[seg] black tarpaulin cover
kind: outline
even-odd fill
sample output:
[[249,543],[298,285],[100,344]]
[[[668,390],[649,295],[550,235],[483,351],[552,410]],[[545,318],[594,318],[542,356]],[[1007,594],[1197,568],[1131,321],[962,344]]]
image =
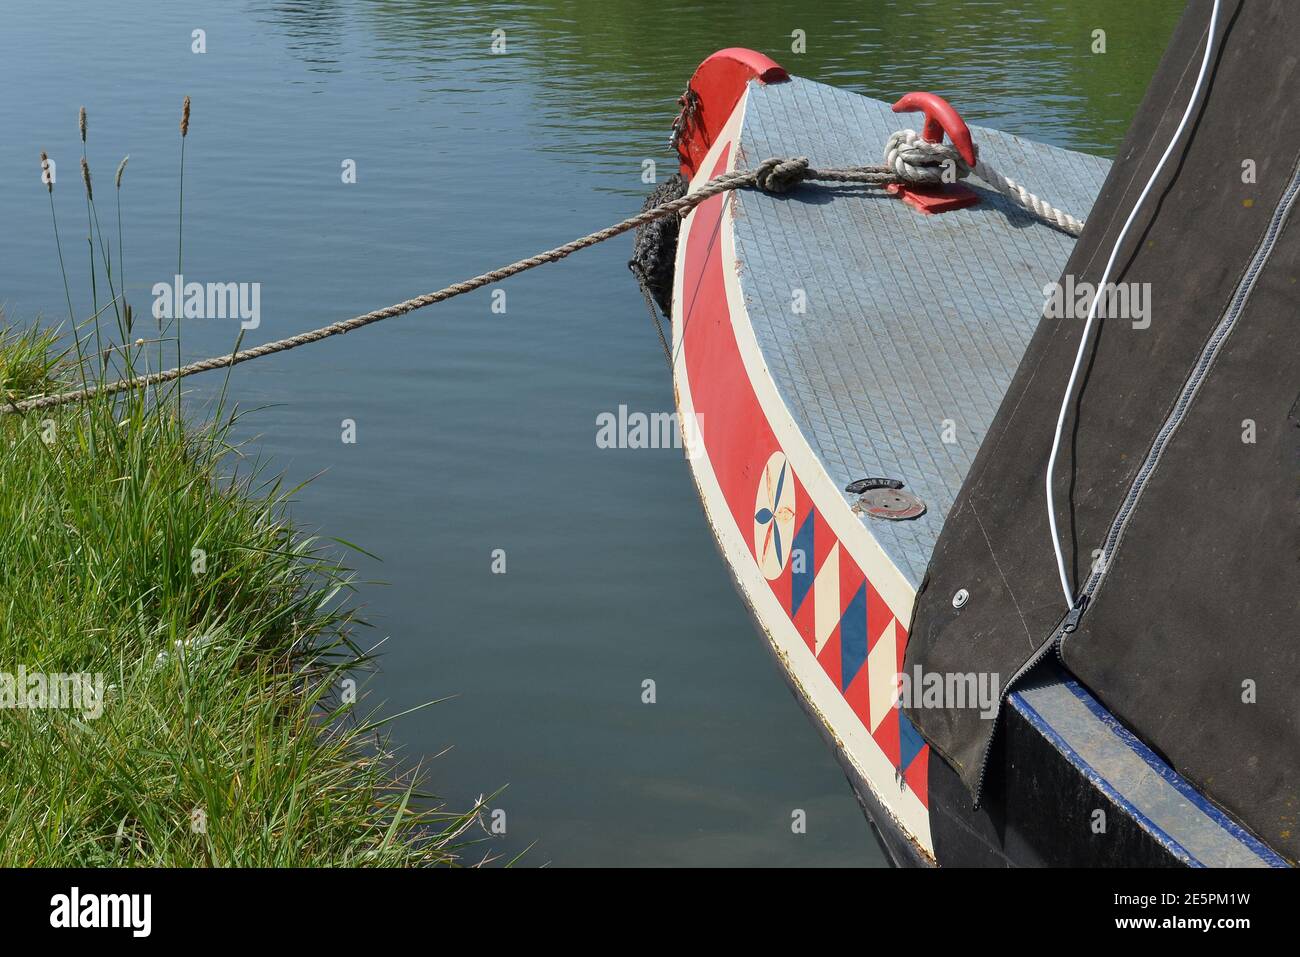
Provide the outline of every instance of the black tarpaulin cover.
[[[1058,526],[1076,594],[1097,566],[1100,575],[1076,630],[1060,644],[1064,662],[1112,712],[1194,784],[1292,861],[1300,857],[1300,222],[1300,112],[1297,108],[1300,2],[1223,2],[1209,77],[1198,108],[1128,234],[1111,279],[1126,284],[1150,283],[1149,319],[1108,317],[1094,325],[1065,427],[1053,483]],[[1067,610],[1048,531],[1044,477],[1059,408],[1084,325],[1081,317],[1042,319],[943,530],[917,601],[905,663],[909,672],[995,672],[1003,685],[1048,640]],[[1097,282],[1120,230],[1185,110],[1201,64],[1212,2],[1193,0],[1182,18],[1061,281]],[[974,710],[911,709],[907,714],[974,793],[994,724]],[[961,588],[971,596],[959,610],[951,598]]]

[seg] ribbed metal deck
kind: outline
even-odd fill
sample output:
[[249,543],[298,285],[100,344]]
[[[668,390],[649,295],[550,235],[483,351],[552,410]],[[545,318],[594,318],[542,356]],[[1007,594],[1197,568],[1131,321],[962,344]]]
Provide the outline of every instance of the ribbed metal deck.
[[[832,479],[840,486],[869,475],[897,478],[929,508],[920,519],[897,522],[862,518],[913,588],[919,586],[937,536],[1042,312],[1044,286],[1057,280],[1075,241],[970,179],[984,200],[973,208],[927,217],[880,190],[808,183],[781,197],[751,190],[738,191],[735,234],[741,285],[760,348],[783,400]],[[751,85],[737,167],[749,167],[770,156],[807,155],[814,167],[878,163],[890,132],[920,123],[919,115],[895,115],[885,103],[795,77],[786,83]],[[1078,218],[1085,218],[1111,164],[1101,159],[1023,140],[1010,134],[971,126],[982,159]],[[799,289],[806,298],[806,312],[795,311]]]

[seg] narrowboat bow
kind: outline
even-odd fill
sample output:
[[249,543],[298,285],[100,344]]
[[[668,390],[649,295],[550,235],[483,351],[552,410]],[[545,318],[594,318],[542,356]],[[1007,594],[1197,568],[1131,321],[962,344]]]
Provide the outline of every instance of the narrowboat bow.
[[[1247,84],[1247,50],[1285,32],[1272,19],[1296,14],[1234,9],[1207,32],[1208,5],[1193,3],[1116,163],[972,125],[979,157],[1076,216],[1096,221],[1079,242],[974,176],[913,198],[847,184],[803,183],[780,195],[753,188],[714,196],[682,219],[671,299],[673,376],[680,420],[691,430],[689,464],[709,524],[741,595],[797,698],[833,747],[891,859],[898,864],[1284,866],[1297,855],[1295,833],[1281,818],[1295,767],[1268,772],[1258,801],[1241,787],[1213,785],[1244,773],[1219,746],[1209,758],[1166,735],[1167,721],[1195,712],[1209,678],[1240,679],[1208,660],[1212,621],[1188,626],[1180,653],[1201,673],[1146,686],[1166,696],[1163,713],[1135,705],[1142,683],[1114,678],[1130,659],[1086,634],[1089,621],[1119,629],[1104,589],[1070,607],[1061,603],[1043,494],[1051,431],[1083,324],[1042,319],[1045,295],[1064,273],[1093,280],[1118,234],[1125,273],[1158,283],[1195,250],[1172,241],[1214,210],[1160,212],[1161,202],[1144,204],[1130,238],[1119,229],[1153,167],[1166,204],[1205,191],[1177,164],[1211,148],[1234,83]],[[889,104],[793,76],[761,53],[728,48],[705,60],[691,79],[674,140],[690,187],[772,157],[806,156],[824,168],[870,162],[902,122]],[[1128,556],[1099,530],[1108,525],[1205,355],[1194,350],[1156,361],[1170,334],[1203,345],[1241,290],[1231,267],[1211,295],[1201,289],[1203,320],[1158,312],[1156,333],[1124,321],[1097,338],[1095,363],[1128,353],[1126,397],[1141,390],[1145,401],[1110,406],[1090,383],[1069,416],[1075,450],[1054,478],[1062,528],[1073,528],[1075,565],[1099,543],[1112,567]],[[1297,136],[1265,128],[1258,148],[1278,182],[1264,215],[1224,224],[1221,253],[1235,266],[1253,262],[1263,235],[1292,257],[1300,243],[1284,233]],[[1186,102],[1206,42],[1220,50],[1197,132],[1183,137],[1167,169],[1155,162]],[[1287,689],[1258,673],[1284,700],[1241,720],[1280,721],[1283,740],[1297,741],[1293,666]],[[1176,591],[1185,556],[1171,555],[1162,571],[1129,570],[1124,589]],[[1252,406],[1293,444],[1279,387]],[[1295,590],[1272,603],[1271,636],[1296,621]],[[1136,514],[1158,516],[1181,506],[1153,487]],[[1174,483],[1178,443],[1206,441],[1174,431],[1161,479]],[[1251,379],[1225,351],[1207,375]],[[1238,449],[1215,454],[1214,468],[1249,470]],[[1237,328],[1230,347],[1276,320],[1261,304],[1255,329]],[[1159,631],[1127,595],[1131,629]],[[1287,495],[1271,459],[1258,487]],[[1293,347],[1277,371],[1295,391]],[[1206,707],[1227,708],[1228,692],[1218,688]],[[1149,378],[1133,378],[1143,356],[1155,366]]]

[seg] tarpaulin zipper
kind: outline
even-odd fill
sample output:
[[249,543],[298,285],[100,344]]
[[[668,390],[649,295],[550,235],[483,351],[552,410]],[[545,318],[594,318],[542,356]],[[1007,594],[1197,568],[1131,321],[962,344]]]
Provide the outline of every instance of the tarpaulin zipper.
[[[1185,418],[1192,402],[1227,338],[1235,327],[1271,254],[1300,193],[1300,164],[1298,160],[1291,179],[1274,212],[1267,229],[1223,316],[1204,346],[1172,410],[1156,436],[1106,536],[1101,561],[1094,567],[1072,606],[1049,637],[1011,677],[1002,689],[993,721],[1000,719],[1003,703],[1018,681],[1053,650],[1060,656],[1067,636],[1077,630],[1081,618],[1104,578],[1138,502],[1172,437]],[[986,744],[974,793],[974,806],[978,809],[996,730]]]
[[1093,570],[1079,593],[1081,597],[1090,598],[1101,584],[1140,498],[1174,433],[1185,418],[1191,404],[1228,336],[1235,327],[1250,297],[1259,276],[1275,248],[1277,240],[1300,192],[1300,164],[1297,164],[1290,182],[1275,210],[1268,227],[1220,322],[1214,330],[1202,351],[1170,414],[1157,434],[1145,459],[1107,534],[1101,554],[1102,559]]
[[974,793],[974,809],[979,809],[985,777],[996,734],[996,724],[1000,717],[1003,705],[1016,683],[1046,657],[1051,651],[1056,650],[1059,656],[1059,647],[1065,636],[1077,628],[1088,601],[1087,597],[1081,597],[1058,624],[1047,640],[1035,650],[1031,657],[1022,664],[1002,688],[993,717],[994,733],[990,735],[984,749]]

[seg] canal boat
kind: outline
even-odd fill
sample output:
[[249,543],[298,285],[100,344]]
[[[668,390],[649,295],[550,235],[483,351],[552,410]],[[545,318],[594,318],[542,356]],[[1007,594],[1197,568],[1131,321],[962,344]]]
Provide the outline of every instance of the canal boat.
[[[1300,124],[1261,117],[1294,113],[1250,64],[1300,25],[1290,9],[1192,3],[1115,162],[965,123],[980,159],[1089,224],[1078,240],[975,176],[911,196],[855,184],[804,182],[782,194],[749,188],[708,198],[680,222],[671,299],[673,383],[702,510],[740,594],[796,697],[832,747],[891,860],[903,866],[1286,866],[1296,859],[1297,656],[1297,606],[1295,478],[1296,348],[1280,328],[1281,303],[1295,304],[1296,227],[1287,232]],[[691,78],[673,140],[690,187],[773,157],[805,156],[818,168],[871,164],[908,117],[883,102],[797,76],[753,50],[725,49],[706,59]],[[1096,282],[1111,247],[1120,252],[1116,278],[1155,286],[1150,321],[1107,317],[1082,347],[1084,321],[1044,317],[1045,303],[1064,279]],[[1105,587],[1062,597],[1045,499],[1054,421],[1064,401],[1065,456],[1053,475],[1060,538],[1076,583],[1094,582],[1099,561]],[[1269,178],[1240,184],[1238,154],[1217,181],[1208,167],[1231,136]],[[1254,294],[1244,320],[1206,356],[1228,313]],[[1136,517],[1120,545],[1108,530],[1126,504]],[[1070,360],[1085,356],[1084,384],[1070,397]],[[1215,542],[1243,547],[1254,534],[1261,552],[1216,553]],[[1240,419],[1257,421],[1255,444],[1240,442]],[[1263,703],[1240,704],[1252,679]],[[1170,416],[1189,401],[1194,425]],[[1202,434],[1217,413],[1223,435]],[[951,122],[927,113],[929,132]],[[1202,57],[1210,76],[1194,89]],[[1151,200],[1135,204],[1149,176]],[[1156,164],[1166,141],[1173,159]]]

